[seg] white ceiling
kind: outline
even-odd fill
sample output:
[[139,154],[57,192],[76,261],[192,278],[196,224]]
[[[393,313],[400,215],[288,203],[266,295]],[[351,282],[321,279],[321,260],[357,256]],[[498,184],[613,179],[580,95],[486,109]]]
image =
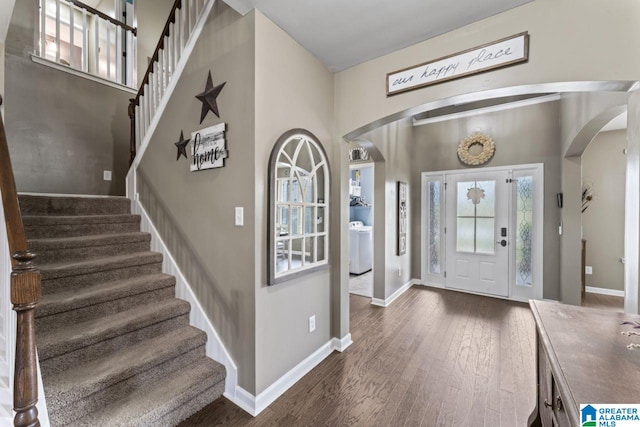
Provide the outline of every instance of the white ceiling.
[[277,24],[314,55],[331,71],[339,71],[422,41],[529,2],[528,0],[332,0],[224,0],[242,13],[255,7]]

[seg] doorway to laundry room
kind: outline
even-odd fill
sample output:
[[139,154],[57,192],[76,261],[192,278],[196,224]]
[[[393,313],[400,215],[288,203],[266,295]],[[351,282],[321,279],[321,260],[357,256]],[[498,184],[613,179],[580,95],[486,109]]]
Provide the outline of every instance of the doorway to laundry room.
[[350,277],[349,284],[349,293],[357,295],[373,298],[374,279],[373,272],[373,259],[374,249],[373,245],[374,215],[373,209],[374,199],[374,164],[367,159],[364,151],[359,149],[361,156],[351,156],[349,187],[349,270]]

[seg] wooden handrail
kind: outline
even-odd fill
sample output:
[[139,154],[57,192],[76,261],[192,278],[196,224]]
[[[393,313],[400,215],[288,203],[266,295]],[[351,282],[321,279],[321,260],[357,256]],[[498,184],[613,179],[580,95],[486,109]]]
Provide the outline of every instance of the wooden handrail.
[[175,22],[176,16],[176,11],[182,7],[182,0],[175,0],[160,37],[142,80],[138,91],[135,97],[130,99],[130,102],[128,112],[131,124],[130,151],[130,166],[133,162],[136,155],[135,116],[135,108],[139,103],[140,97],[144,95],[144,86],[149,82],[149,77],[153,70],[154,63],[158,62],[160,50],[164,48],[164,38],[169,36],[170,25]]
[[73,4],[78,7],[86,10],[92,14],[96,15],[126,30],[131,32],[137,36],[137,28],[129,26],[122,22],[117,20],[102,12],[80,1],[76,0],[64,0],[69,3]]
[[[34,265],[35,254],[28,250],[9,153],[7,140],[3,120],[0,114],[0,185],[10,254],[12,263],[11,282],[11,301],[17,314],[17,325],[13,401],[15,414],[14,427],[30,427],[39,426],[38,413],[36,406],[38,400],[37,379],[37,368],[34,319],[35,309],[41,294],[41,275]],[[0,106],[3,99],[0,95]]]

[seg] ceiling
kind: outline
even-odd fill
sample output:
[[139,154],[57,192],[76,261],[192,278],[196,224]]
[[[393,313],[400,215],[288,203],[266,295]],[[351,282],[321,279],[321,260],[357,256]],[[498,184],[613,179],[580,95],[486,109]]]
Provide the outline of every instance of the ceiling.
[[339,71],[458,28],[504,11],[527,3],[532,0],[483,0],[479,1],[459,0],[322,0],[224,0],[242,13],[252,8],[258,9],[283,29],[323,63],[330,71]]

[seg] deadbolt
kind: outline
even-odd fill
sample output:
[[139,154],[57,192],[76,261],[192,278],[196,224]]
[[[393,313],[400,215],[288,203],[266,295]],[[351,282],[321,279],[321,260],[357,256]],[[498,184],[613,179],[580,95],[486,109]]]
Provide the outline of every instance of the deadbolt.
[[504,239],[495,243],[499,243],[502,247],[506,247],[507,245],[507,241]]

